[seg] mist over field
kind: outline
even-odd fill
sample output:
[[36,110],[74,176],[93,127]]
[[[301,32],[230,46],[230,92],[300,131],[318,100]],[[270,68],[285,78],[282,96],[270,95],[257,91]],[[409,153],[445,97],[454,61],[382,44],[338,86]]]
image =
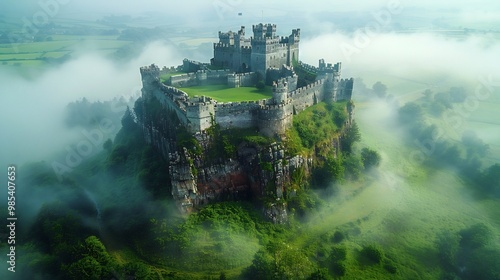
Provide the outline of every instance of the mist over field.
[[[1,158],[3,164],[15,163],[19,164],[32,160],[38,161],[48,157],[55,152],[64,151],[65,146],[85,138],[81,128],[68,129],[64,123],[66,106],[70,103],[85,98],[91,102],[110,101],[114,98],[136,98],[140,95],[141,81],[138,69],[143,66],[155,63],[162,65],[172,65],[179,64],[177,51],[159,42],[148,44],[139,56],[123,64],[118,64],[103,56],[82,50],[76,57],[67,62],[52,69],[39,73],[34,77],[30,79],[19,76],[4,70],[0,78],[0,102],[7,106],[0,113],[1,118],[8,121],[2,122],[1,129],[6,132],[0,141],[2,147],[10,147],[2,150]],[[109,105],[109,111],[124,113],[127,105],[121,101],[117,100]],[[108,124],[113,127],[107,137],[112,138],[122,125],[119,123]],[[33,145],[35,139],[37,144]]]
[[[287,276],[283,279],[330,279],[334,277],[374,279],[500,279],[500,172],[500,29],[500,4],[494,1],[385,1],[315,1],[310,3],[293,1],[189,0],[181,2],[146,0],[138,2],[57,0],[5,1],[0,6],[0,166],[17,165],[21,180],[17,198],[25,223],[19,226],[20,278],[45,279],[60,270],[76,271],[90,253],[100,263],[90,262],[109,275],[125,275],[147,280],[148,271],[158,279],[226,279],[248,279],[269,271]],[[311,186],[289,214],[292,222],[282,227],[266,222],[249,202],[226,202],[208,206],[190,215],[181,215],[167,188],[169,165],[154,148],[144,145],[142,132],[134,122],[134,102],[140,97],[142,84],[139,68],[146,65],[179,66],[185,57],[208,63],[213,55],[213,43],[218,42],[217,31],[237,30],[245,24],[247,38],[252,36],[251,24],[276,22],[278,35],[288,36],[291,28],[301,28],[300,61],[316,66],[322,57],[328,63],[342,62],[342,78],[354,77],[354,116],[362,139],[353,146],[353,155],[343,157],[345,178]],[[353,170],[352,165],[363,164],[362,150],[371,149],[380,156],[380,165]],[[79,254],[60,267],[56,267],[58,257]],[[0,231],[1,254],[3,263],[6,232]],[[379,253],[374,260],[364,256],[368,247]],[[1,265],[0,278],[11,277]],[[71,249],[70,242],[78,242],[78,250]],[[85,238],[96,235],[99,242]],[[312,278],[316,273],[326,278]],[[0,209],[6,202],[2,196]]]
[[372,33],[361,29],[353,34],[348,34],[335,32],[318,36],[305,41],[301,45],[303,59],[313,65],[316,56],[324,57],[329,61],[340,61],[344,64],[343,70],[346,75],[358,75],[362,73],[381,72],[386,75],[399,76],[417,80],[427,76],[430,80],[426,83],[432,84],[436,78],[444,78],[472,81],[483,75],[489,75],[496,76],[499,70],[498,66],[491,62],[500,58],[499,50],[500,44],[497,39],[491,36],[472,36],[465,38],[448,38],[436,34],[424,33],[408,34],[386,33]]

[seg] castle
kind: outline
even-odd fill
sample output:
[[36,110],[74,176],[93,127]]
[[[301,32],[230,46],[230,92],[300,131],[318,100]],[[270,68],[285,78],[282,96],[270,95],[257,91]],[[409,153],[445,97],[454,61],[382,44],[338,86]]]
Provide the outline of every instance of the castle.
[[[237,32],[219,32],[219,42],[214,44],[214,56],[208,64],[184,59],[182,66],[161,69],[155,65],[140,68],[143,86],[142,93],[144,98],[156,98],[165,108],[174,113],[182,124],[193,134],[204,131],[210,127],[213,119],[222,129],[237,128],[257,128],[261,134],[270,137],[283,134],[292,124],[293,116],[308,107],[322,101],[335,102],[339,100],[351,100],[353,79],[340,79],[341,63],[331,64],[320,58],[318,67],[301,63],[298,58],[299,53],[300,29],[294,29],[289,37],[277,37],[276,32],[276,25],[268,24],[253,25],[253,37],[245,38],[245,28],[243,27]],[[208,97],[192,97],[178,88],[197,85],[218,84],[225,84],[231,87],[255,86],[259,80],[264,80],[274,88],[272,98],[255,101],[222,103]],[[294,70],[294,67],[316,76],[315,81],[298,88],[298,76]],[[165,84],[160,81],[160,74],[180,70],[186,74],[172,75]]]
[[230,69],[235,72],[249,72],[251,71],[259,73],[264,77],[268,68],[279,68],[283,65],[292,66],[293,61],[298,61],[300,36],[300,29],[294,29],[288,37],[281,37],[276,36],[276,24],[262,24],[253,25],[253,32],[254,36],[250,38],[245,38],[245,28],[243,25],[237,33],[231,31],[223,33],[219,31],[219,42],[214,44],[214,57],[211,61],[211,64]]

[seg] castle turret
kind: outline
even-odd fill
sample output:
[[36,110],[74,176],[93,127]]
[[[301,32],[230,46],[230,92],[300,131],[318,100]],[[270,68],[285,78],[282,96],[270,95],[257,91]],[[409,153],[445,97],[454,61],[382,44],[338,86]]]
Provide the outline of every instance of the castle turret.
[[300,29],[292,29],[292,34],[288,36],[287,49],[288,47],[287,64],[290,66],[299,61],[299,51],[300,33]]
[[286,80],[287,79],[281,79],[276,82],[274,82],[273,85],[273,98],[274,104],[284,104],[288,103],[288,86]]
[[319,65],[318,70],[317,79],[325,79],[324,88],[325,86],[325,96],[328,101],[336,102],[338,98],[337,99],[337,95],[338,87],[340,79],[341,63],[339,62],[334,65],[330,63],[325,63],[324,59],[319,59]]
[[159,67],[154,64],[152,64],[149,66],[141,67],[140,70],[141,75],[143,84],[152,84],[160,81],[159,77],[160,75],[160,71]]

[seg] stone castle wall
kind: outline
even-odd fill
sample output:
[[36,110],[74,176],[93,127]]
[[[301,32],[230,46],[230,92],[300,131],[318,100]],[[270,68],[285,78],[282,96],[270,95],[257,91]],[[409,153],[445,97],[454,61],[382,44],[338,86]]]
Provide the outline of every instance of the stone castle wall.
[[258,79],[257,74],[253,72],[248,72],[250,73],[229,74],[227,78],[227,83],[229,87],[251,87],[256,85]]
[[261,107],[258,113],[258,126],[260,133],[269,137],[279,134],[281,135],[285,133],[286,129],[290,128],[292,124],[293,118],[293,108],[291,102],[286,104],[270,105],[266,105]]
[[229,70],[225,69],[223,70],[198,70],[197,72],[181,74],[177,75],[171,76],[170,81],[170,85],[176,87],[186,87],[202,85],[221,84],[226,84],[228,81],[228,77],[232,72]]
[[[221,103],[207,97],[191,98],[184,92],[174,87],[167,86],[159,82],[159,72],[157,67],[153,65],[148,68],[141,68],[144,86],[143,95],[154,96],[166,108],[175,112],[181,123],[187,127],[190,132],[194,133],[202,131],[210,127],[213,118],[223,129],[236,128],[248,128],[253,127],[258,128],[262,134],[270,137],[276,134],[282,134],[292,125],[293,115],[298,113],[315,104],[325,101],[350,100],[352,92],[353,79],[339,79],[340,64],[319,68],[302,63],[299,67],[318,74],[318,80],[306,86],[293,90],[297,83],[297,77],[291,68],[285,66],[280,69],[270,69],[271,76],[290,75],[280,79],[282,83],[279,93],[275,87],[272,98],[257,101],[245,102],[235,102]],[[224,79],[229,85],[238,86],[246,86],[255,79],[254,73],[235,74],[225,70],[212,71],[200,70],[201,71],[171,77],[175,83],[191,81],[197,85],[210,80],[217,81]]]
[[301,88],[299,88],[289,93],[289,99],[291,99],[294,110],[296,114],[304,110],[308,107],[318,103],[319,102],[327,100],[327,95],[325,92],[325,88],[324,86],[325,80],[319,80],[314,83]]
[[215,106],[215,121],[220,125],[222,129],[237,128],[244,128],[257,127],[257,123],[258,111],[260,108],[261,104],[264,104],[265,100],[259,101],[240,102],[224,103],[220,103]]

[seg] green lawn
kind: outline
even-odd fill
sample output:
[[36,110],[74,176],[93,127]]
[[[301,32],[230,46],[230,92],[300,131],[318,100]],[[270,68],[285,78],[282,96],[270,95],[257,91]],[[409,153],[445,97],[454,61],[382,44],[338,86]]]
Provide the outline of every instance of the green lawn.
[[218,101],[223,102],[255,101],[265,99],[272,97],[272,87],[267,87],[262,91],[257,90],[255,87],[250,87],[230,88],[225,85],[208,85],[206,86],[198,86],[183,88],[179,88],[186,92],[190,96],[206,96],[211,97]]

